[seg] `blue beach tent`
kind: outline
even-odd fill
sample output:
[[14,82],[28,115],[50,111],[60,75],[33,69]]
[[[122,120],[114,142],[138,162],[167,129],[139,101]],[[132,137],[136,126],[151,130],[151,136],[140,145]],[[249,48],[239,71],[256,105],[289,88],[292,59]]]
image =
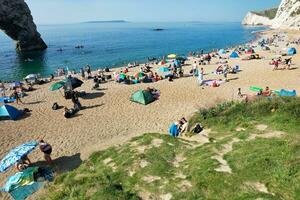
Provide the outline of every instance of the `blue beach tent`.
[[0,117],[8,118],[12,120],[16,120],[20,117],[22,116],[22,112],[14,107],[9,105],[4,105],[0,107]]
[[230,56],[230,58],[239,58],[239,56],[237,52],[233,51]]
[[295,55],[297,52],[295,48],[288,48],[287,54],[290,55]]

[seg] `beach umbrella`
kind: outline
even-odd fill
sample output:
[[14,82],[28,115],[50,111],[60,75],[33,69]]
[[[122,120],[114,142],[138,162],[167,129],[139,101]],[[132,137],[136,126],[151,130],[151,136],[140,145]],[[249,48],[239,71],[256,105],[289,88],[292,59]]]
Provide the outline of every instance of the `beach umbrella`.
[[37,147],[38,143],[37,141],[33,141],[26,143],[19,146],[11,150],[10,151],[0,162],[0,171],[1,173],[6,171],[6,170],[12,166],[17,162],[30,153]]
[[15,82],[11,83],[10,86],[12,88],[20,87],[24,84],[18,81]]
[[64,86],[65,84],[65,82],[61,81],[59,82],[57,82],[51,85],[49,89],[49,91],[54,91],[58,90]]
[[80,87],[83,83],[82,81],[77,78],[73,77],[69,77],[64,80],[65,84],[66,85],[70,84],[71,85],[73,89]]
[[27,75],[24,79],[31,80],[37,79],[38,78],[36,74],[31,74]]
[[168,57],[168,59],[176,59],[177,55],[175,54],[170,54],[166,57]]

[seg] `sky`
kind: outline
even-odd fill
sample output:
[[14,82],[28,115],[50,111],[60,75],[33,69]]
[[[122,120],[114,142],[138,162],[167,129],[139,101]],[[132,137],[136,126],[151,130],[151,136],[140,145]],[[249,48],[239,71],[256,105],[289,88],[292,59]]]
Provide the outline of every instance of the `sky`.
[[101,20],[124,20],[132,22],[178,22],[182,21],[229,22],[236,22],[241,21],[247,12],[251,10],[262,10],[266,8],[271,8],[276,7],[280,4],[280,0],[171,0],[89,0],[25,0],[31,9],[34,20],[37,24],[59,24]]

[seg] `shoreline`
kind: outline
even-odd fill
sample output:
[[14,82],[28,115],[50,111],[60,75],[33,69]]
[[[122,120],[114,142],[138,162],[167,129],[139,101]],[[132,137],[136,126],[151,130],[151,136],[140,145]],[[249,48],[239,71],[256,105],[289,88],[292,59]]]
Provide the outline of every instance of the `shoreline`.
[[[141,66],[147,64],[145,63],[149,63],[149,61],[147,61],[147,57],[144,57],[144,58],[136,60],[131,60],[125,61],[115,64],[108,66],[109,69],[112,70],[119,70],[119,69],[127,67],[127,64],[136,62]],[[218,49],[232,49],[236,47],[244,45],[256,40],[257,38],[256,33],[254,32],[259,32],[264,31],[266,30],[257,30],[259,31],[254,31],[250,34],[255,36],[253,37],[255,38],[251,39],[249,37],[249,40],[242,43],[231,46],[223,46]],[[57,76],[56,75],[55,71],[60,68],[62,68],[65,70],[68,68],[72,71],[71,67],[65,66],[61,66],[63,67],[57,67],[54,72],[50,73],[47,75],[42,75],[38,78],[43,79],[49,78],[49,77],[52,73],[57,78],[61,78]],[[197,51],[188,50],[183,53],[178,54],[175,52],[168,52],[170,53],[174,53],[178,55],[182,55],[188,57],[188,55],[190,52],[194,52],[198,53],[201,51],[201,47],[200,49],[197,49]],[[98,65],[91,65],[92,71],[94,72],[100,69],[104,70],[106,68],[105,66],[97,67],[93,67]],[[0,79],[4,82],[7,83],[11,83],[17,81],[24,81],[24,78],[21,79],[9,80]],[[206,51],[204,51],[205,54],[213,52],[217,49],[210,49]],[[157,60],[158,61],[167,55],[158,55],[160,56],[156,56]],[[75,70],[78,75],[79,73],[80,68],[76,68]],[[128,62],[126,65],[125,62]],[[85,67],[83,66],[82,66],[83,68]],[[125,63],[123,64],[120,63]]]

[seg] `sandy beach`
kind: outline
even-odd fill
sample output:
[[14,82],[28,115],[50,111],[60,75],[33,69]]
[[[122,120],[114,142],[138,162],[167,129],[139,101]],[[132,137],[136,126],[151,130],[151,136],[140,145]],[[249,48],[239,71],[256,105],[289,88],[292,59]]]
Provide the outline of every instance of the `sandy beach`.
[[[246,54],[237,59],[229,59],[229,66],[239,65],[242,71],[236,74],[228,74],[229,81],[217,88],[206,86],[202,87],[197,84],[197,79],[192,76],[176,79],[172,82],[165,80],[153,83],[130,85],[119,84],[113,81],[100,85],[101,91],[92,90],[93,80],[84,81],[83,86],[77,90],[84,90],[88,95],[80,99],[82,105],[88,108],[79,112],[74,118],[68,119],[64,118],[62,110],[53,111],[51,107],[54,102],[72,108],[72,103],[69,99],[67,102],[59,91],[51,92],[47,90],[52,83],[34,87],[37,89],[21,100],[26,104],[14,105],[19,108],[28,108],[33,111],[26,117],[16,121],[0,121],[1,148],[0,153],[1,158],[12,148],[27,141],[43,139],[50,143],[53,147],[53,160],[62,157],[70,157],[80,154],[80,159],[84,160],[93,152],[115,145],[120,144],[135,136],[145,133],[157,132],[167,134],[169,125],[182,117],[189,117],[200,108],[207,107],[229,100],[235,100],[237,96],[237,89],[241,88],[243,93],[251,95],[256,94],[248,89],[251,85],[263,87],[268,86],[272,89],[294,89],[300,92],[300,54],[293,56],[293,70],[284,70],[272,71],[273,67],[269,63],[274,56],[284,47],[285,42],[281,42],[278,47],[271,47],[271,51],[262,51],[260,47],[254,50],[265,58],[258,60],[242,61]],[[148,87],[153,87],[161,91],[160,99],[146,106],[134,103],[130,101],[131,94],[138,89],[144,89]],[[204,79],[223,78],[223,75],[215,75],[211,73],[217,68],[217,59],[213,57],[212,64],[203,66],[205,74]],[[42,154],[37,150],[28,156],[35,162],[42,159]],[[188,61],[189,65],[184,67],[185,74],[189,73],[192,63],[198,59],[194,58]],[[72,161],[68,160],[60,161],[65,163],[60,163],[65,166],[65,170],[71,169]],[[289,39],[296,38],[299,32],[289,31]],[[281,31],[267,31],[261,33],[264,37]],[[2,183],[5,177],[1,176],[0,183]],[[131,72],[139,69],[130,69]],[[300,48],[296,47],[299,52]]]

